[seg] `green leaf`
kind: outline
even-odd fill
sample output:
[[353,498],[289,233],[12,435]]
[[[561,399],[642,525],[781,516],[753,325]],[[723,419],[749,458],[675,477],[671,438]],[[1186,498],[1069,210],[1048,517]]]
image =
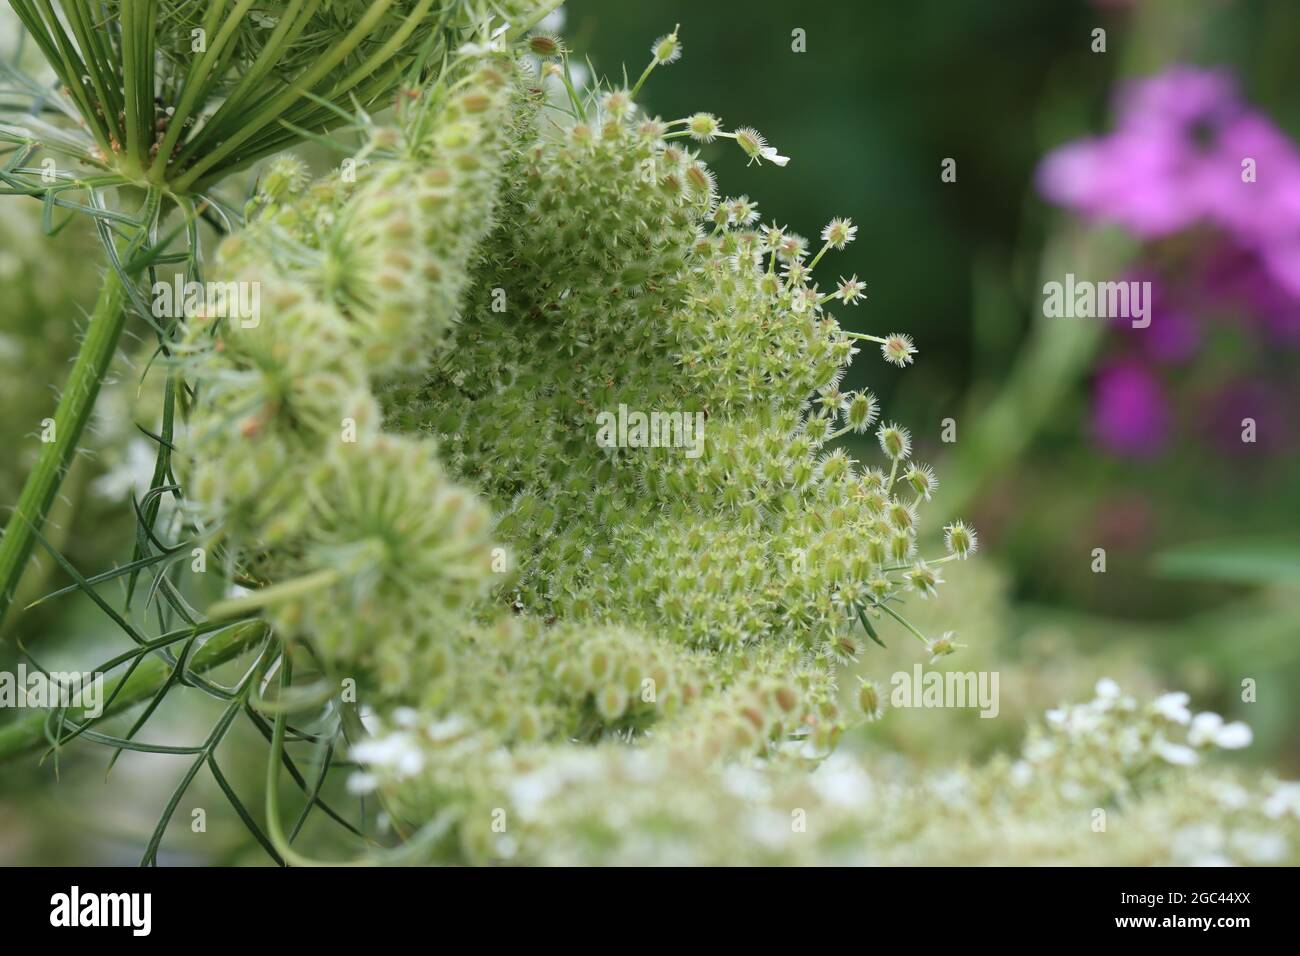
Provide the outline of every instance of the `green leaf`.
[[1167,550],[1156,555],[1153,562],[1156,573],[1168,578],[1206,580],[1259,585],[1272,584],[1300,584],[1300,543],[1276,539],[1232,539],[1197,543]]

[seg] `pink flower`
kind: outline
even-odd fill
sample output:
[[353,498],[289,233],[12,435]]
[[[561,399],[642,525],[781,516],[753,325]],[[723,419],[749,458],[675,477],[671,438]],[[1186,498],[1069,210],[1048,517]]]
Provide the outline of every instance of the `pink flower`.
[[1126,85],[1117,98],[1113,133],[1068,144],[1047,155],[1038,169],[1038,185],[1044,197],[1092,219],[1121,225],[1142,239],[1157,239],[1203,224],[1219,230],[1241,247],[1255,251],[1273,278],[1290,296],[1300,302],[1300,151],[1267,117],[1244,104],[1229,73],[1180,65],[1158,75]]
[[1167,440],[1171,421],[1171,413],[1159,382],[1146,368],[1134,362],[1124,361],[1103,368],[1096,377],[1093,411],[1093,428],[1098,442],[1117,453],[1137,457],[1150,457],[1159,453]]

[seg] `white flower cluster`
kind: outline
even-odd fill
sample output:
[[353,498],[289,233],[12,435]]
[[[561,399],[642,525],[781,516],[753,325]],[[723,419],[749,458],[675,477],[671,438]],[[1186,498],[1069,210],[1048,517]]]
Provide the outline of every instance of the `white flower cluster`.
[[[1200,760],[1200,751],[1210,748],[1241,749],[1252,743],[1250,727],[1242,722],[1227,723],[1215,712],[1200,712],[1193,717],[1188,707],[1190,696],[1182,692],[1170,692],[1157,697],[1142,713],[1134,697],[1124,694],[1114,679],[1104,678],[1097,682],[1094,699],[1086,703],[1048,711],[1046,721],[1051,728],[1061,733],[1069,744],[1100,743],[1124,757],[1126,763],[1138,764],[1154,756],[1172,765],[1191,766]],[[1033,753],[1046,757],[1055,753],[1057,744],[1040,740]]]
[[[671,738],[648,736],[632,747],[613,740],[586,749],[547,744],[505,751],[454,719],[434,721],[401,711],[351,754],[361,765],[354,788],[380,792],[392,809],[426,818],[431,804],[456,808],[459,843],[454,861],[566,865],[869,864],[996,864],[1265,865],[1296,861],[1300,848],[1300,783],[1274,781],[1255,786],[1227,772],[1167,760],[1166,747],[1184,745],[1195,752],[1242,741],[1240,726],[1203,719],[1194,738],[1186,694],[1167,694],[1145,703],[1123,694],[1113,680],[1102,680],[1092,701],[1050,711],[1044,726],[1030,734],[1019,760],[994,759],[982,766],[917,771],[900,754],[872,760],[838,751],[810,772],[795,747],[747,761],[718,761]],[[1174,743],[1175,728],[1185,728],[1189,744]]]

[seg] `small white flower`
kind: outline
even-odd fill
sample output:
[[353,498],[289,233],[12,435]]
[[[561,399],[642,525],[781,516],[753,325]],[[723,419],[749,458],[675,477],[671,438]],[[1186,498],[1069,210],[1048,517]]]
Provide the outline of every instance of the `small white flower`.
[[840,249],[854,241],[857,231],[857,226],[853,225],[850,219],[837,217],[829,222],[823,229],[821,233],[822,241],[830,244],[833,248]]
[[1042,763],[1051,758],[1056,752],[1056,745],[1044,738],[1039,737],[1031,740],[1025,745],[1022,752],[1025,759],[1032,763]]
[[761,803],[768,796],[770,789],[762,774],[756,770],[738,765],[730,765],[723,771],[722,784],[733,795],[752,804]]
[[1263,806],[1264,813],[1271,818],[1276,819],[1288,814],[1300,819],[1300,783],[1289,781],[1280,781],[1274,784],[1272,791],[1265,800]]
[[545,805],[560,788],[562,784],[552,776],[540,771],[522,776],[510,784],[509,793],[512,807],[521,819],[526,821],[536,819]]
[[1115,739],[1118,750],[1122,757],[1130,760],[1139,756],[1144,750],[1142,736],[1136,727],[1124,727]]
[[821,798],[832,804],[850,808],[863,806],[871,795],[871,781],[864,769],[855,761],[843,755],[835,754],[822,763],[809,779]]
[[1187,706],[1190,699],[1188,694],[1183,692],[1172,692],[1161,695],[1153,703],[1153,709],[1158,715],[1171,722],[1186,725],[1191,721],[1191,714]]
[[1031,765],[1024,760],[1018,760],[1011,768],[1010,775],[1010,779],[1013,785],[1017,787],[1023,787],[1030,783],[1033,777],[1033,770]]
[[1243,722],[1237,721],[1223,726],[1214,737],[1214,743],[1219,747],[1225,749],[1241,749],[1250,745],[1253,739],[1251,728]]
[[1095,684],[1095,693],[1098,699],[1112,700],[1117,698],[1121,695],[1121,690],[1117,682],[1108,677],[1103,677]]
[[789,157],[779,154],[775,147],[767,146],[760,150],[759,154],[761,158],[780,167],[785,167],[789,161]]
[[1197,754],[1192,748],[1185,745],[1171,743],[1161,738],[1157,738],[1153,745],[1155,753],[1170,764],[1178,766],[1191,766],[1196,764],[1199,758]]
[[1203,712],[1196,715],[1191,722],[1188,734],[1188,742],[1193,746],[1204,746],[1212,743],[1223,726],[1223,720],[1221,716],[1212,712]]
[[760,807],[752,810],[743,817],[741,825],[750,840],[771,850],[778,850],[787,845],[792,838],[791,818],[778,810]]
[[355,760],[364,764],[393,771],[399,778],[413,777],[423,769],[426,759],[415,738],[408,733],[400,732],[359,742],[352,747],[352,755]]
[[[150,489],[157,458],[157,448],[145,438],[132,438],[127,445],[125,461],[96,478],[91,486],[92,492],[100,498],[115,502],[122,501],[128,494],[143,495]],[[172,500],[165,494],[162,499],[165,506]]]
[[372,774],[361,772],[355,772],[348,777],[347,784],[347,791],[354,795],[365,795],[373,792],[378,787],[378,778]]
[[462,735],[468,729],[465,721],[457,715],[453,715],[429,725],[425,729],[425,734],[431,741],[438,742],[449,740]]
[[1249,803],[1249,792],[1243,787],[1237,784],[1225,781],[1220,783],[1213,788],[1212,793],[1215,800],[1222,806],[1228,809],[1236,810],[1244,808]]

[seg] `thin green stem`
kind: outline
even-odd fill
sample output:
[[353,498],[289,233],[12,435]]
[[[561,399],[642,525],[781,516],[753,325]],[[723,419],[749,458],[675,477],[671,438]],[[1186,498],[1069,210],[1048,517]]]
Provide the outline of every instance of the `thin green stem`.
[[658,63],[657,59],[652,59],[640,76],[631,91],[630,96],[634,99]]
[[905,627],[906,629],[925,645],[929,647],[929,641],[918,629],[907,620],[887,605],[882,603],[878,603],[873,606],[883,611]]
[[807,267],[810,273],[818,264],[826,253],[831,247],[831,243],[827,241],[816,254]]
[[7,611],[36,540],[35,532],[41,528],[77,451],[78,443],[116,349],[126,318],[124,286],[116,271],[110,269],[106,274],[88,330],[54,416],[50,441],[45,443],[35,467],[28,477],[0,543],[0,621]]
[[[105,682],[103,698],[107,702],[102,718],[117,715],[151,699],[168,678],[172,667],[159,657],[148,656],[128,675]],[[267,629],[263,622],[249,622],[242,625],[231,626],[215,635],[189,658],[188,670],[193,673],[207,672],[238,657],[264,639]],[[46,711],[38,710],[22,718],[0,726],[0,762],[38,750],[48,744],[45,735]],[[85,720],[86,714],[73,712],[69,715],[78,722]]]
[[[104,378],[109,369],[127,319],[130,294],[115,249],[108,248],[115,265],[106,271],[95,309],[52,420],[42,431],[44,444],[36,464],[25,483],[0,541],[0,624],[5,617],[43,525],[78,450],[80,438],[89,419]],[[125,261],[130,263],[142,243],[148,239],[158,206],[158,194],[151,192],[142,206],[142,223],[129,230]]]
[[846,337],[858,340],[869,341],[880,344],[886,344],[886,339],[864,333],[845,331],[843,333]]
[[185,192],[209,170],[224,162],[249,139],[284,112],[285,109],[324,78],[371,34],[392,5],[393,0],[376,0],[347,35],[290,87],[270,100],[246,120],[239,131],[233,134],[177,179],[172,187],[178,192]]
[[[248,9],[252,7],[254,0],[242,0],[221,25],[211,43],[190,69],[182,89],[180,101],[177,105],[170,124],[150,170],[150,176],[160,177],[168,162],[172,149],[197,105],[201,102],[201,95],[207,92],[215,64],[241,22]],[[286,16],[283,23],[287,28],[288,20]]]

